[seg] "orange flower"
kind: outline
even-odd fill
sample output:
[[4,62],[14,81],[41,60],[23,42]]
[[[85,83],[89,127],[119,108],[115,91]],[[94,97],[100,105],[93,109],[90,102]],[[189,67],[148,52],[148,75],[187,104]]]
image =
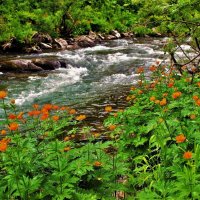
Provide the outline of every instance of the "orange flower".
[[15,104],[15,99],[11,99],[10,102],[11,104]]
[[190,117],[190,119],[195,119],[196,117],[196,115],[195,114],[191,114]]
[[7,148],[7,142],[5,142],[1,140],[0,143],[0,152],[5,152]]
[[130,101],[131,99],[130,95],[129,97],[128,95],[126,98],[126,101]]
[[118,116],[118,113],[114,113],[113,116],[116,117]]
[[183,135],[185,134],[181,134],[177,136],[176,137],[176,143],[183,143],[186,139],[187,138]]
[[4,99],[7,95],[7,92],[5,91],[0,91],[0,99]]
[[54,121],[58,121],[59,120],[59,116],[52,116],[52,118]]
[[168,96],[168,93],[162,93],[164,94],[161,96],[166,97]]
[[59,106],[55,105],[53,105],[52,108],[54,110],[58,110],[59,108]]
[[16,119],[17,116],[11,113],[11,114],[8,115],[8,118],[11,119]]
[[72,149],[70,148],[72,147],[65,147],[64,150],[66,152]]
[[194,95],[193,98],[193,100],[197,101],[199,98],[197,95]]
[[157,104],[160,104],[160,100],[155,100],[156,105]]
[[86,115],[80,115],[76,117],[76,120],[81,121],[85,119],[86,117]]
[[167,104],[166,98],[164,98],[160,101],[160,105],[163,106]]
[[183,154],[183,158],[187,159],[191,159],[192,157],[192,152],[188,151]]
[[144,91],[140,90],[139,89],[138,94],[143,94],[143,92]]
[[153,65],[149,67],[149,70],[152,71],[152,72],[157,70],[157,67]]
[[181,96],[182,93],[180,91],[176,91],[178,92],[175,92],[172,94],[172,98],[176,99]]
[[1,130],[1,135],[5,135],[6,134],[6,130]]
[[200,87],[200,82],[197,82],[198,87]]
[[196,102],[196,105],[199,106],[200,106],[200,100],[199,98]]
[[36,111],[39,107],[39,105],[37,104],[33,104],[33,107]]
[[137,68],[136,73],[140,73],[139,74],[144,72],[144,67],[140,66],[142,67],[138,67],[138,70]]
[[67,135],[64,139],[64,141],[69,141],[70,139],[69,135],[68,137]]
[[186,77],[185,82],[189,82],[187,83],[191,82],[191,78],[187,78]]
[[49,116],[49,114],[44,114],[39,118],[42,120],[46,120]]
[[116,129],[116,125],[112,124],[114,125],[111,125],[108,127],[110,131],[112,131]]
[[44,110],[50,111],[52,108],[52,104],[45,104],[43,107]]
[[156,84],[157,83],[151,83],[150,86],[150,88],[155,88]]
[[138,80],[138,85],[141,86],[142,86],[143,82],[142,80]]
[[187,65],[186,67],[185,65],[180,68],[184,71],[187,69]]
[[71,109],[70,111],[69,109],[69,114],[75,114],[76,112],[76,110],[75,109]]
[[23,114],[25,113],[21,112],[17,115],[17,119],[23,119]]
[[11,123],[8,125],[8,128],[10,131],[14,131],[18,129],[19,128],[19,124],[18,124],[15,122]]
[[134,91],[136,89],[133,85],[130,89],[130,90]]
[[105,109],[106,112],[111,112],[112,111],[112,107],[110,106],[106,106]]
[[170,82],[169,84],[168,82],[168,87],[170,88],[174,86],[174,82]]
[[59,107],[61,108],[59,109],[63,111],[67,109],[66,108],[65,106],[61,106],[63,107]]
[[157,60],[156,63],[156,65],[159,65],[160,63],[161,62]]
[[95,161],[93,164],[93,166],[97,167],[101,167],[102,165],[102,163],[98,161]]
[[41,114],[42,113],[38,110],[35,110],[28,112],[28,115],[31,116],[37,116]]
[[155,101],[156,100],[155,96],[151,96],[150,99],[150,101]]
[[97,138],[101,135],[98,133],[93,133],[94,137]]

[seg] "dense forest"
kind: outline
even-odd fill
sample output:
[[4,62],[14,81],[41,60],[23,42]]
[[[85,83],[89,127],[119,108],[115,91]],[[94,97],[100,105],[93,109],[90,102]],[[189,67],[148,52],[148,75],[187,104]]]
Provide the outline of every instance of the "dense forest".
[[99,0],[101,1],[87,0],[78,1],[70,0],[45,1],[33,0],[20,0],[16,1],[12,0],[0,0],[0,42],[8,41],[12,38],[16,38],[19,42],[30,42],[32,35],[37,32],[48,33],[54,37],[65,37],[86,34],[91,30],[96,32],[107,33],[115,29],[121,32],[131,31],[139,35],[150,34],[157,32],[166,34],[169,33],[183,36],[189,36],[192,34],[195,38],[200,35],[199,25],[200,13],[199,15],[200,5],[198,0],[153,0],[149,1],[141,0]]

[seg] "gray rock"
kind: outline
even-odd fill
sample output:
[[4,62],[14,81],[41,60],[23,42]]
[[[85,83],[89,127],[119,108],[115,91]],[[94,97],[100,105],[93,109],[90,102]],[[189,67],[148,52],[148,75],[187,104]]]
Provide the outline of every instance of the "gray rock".
[[21,59],[17,59],[19,60],[13,60],[5,61],[1,63],[0,64],[0,71],[5,72],[34,72],[42,71],[43,70],[42,68],[37,66],[30,61],[32,60]]
[[33,42],[38,43],[42,43],[40,42],[47,43],[52,43],[53,41],[50,35],[48,34],[41,33],[37,33],[33,35],[32,40]]
[[130,38],[134,36],[135,35],[131,32],[124,32],[126,33],[122,33],[121,36],[125,38]]
[[61,67],[61,63],[58,61],[48,59],[40,58],[36,58],[38,59],[34,59],[33,58],[32,63],[40,67],[45,70],[54,70]]
[[55,40],[54,38],[54,42],[58,47],[60,49],[67,49],[68,45],[67,41],[61,38],[56,38]]
[[117,38],[113,35],[107,35],[106,38],[108,40],[112,40]]
[[90,31],[88,35],[88,39],[89,38],[92,40],[97,40],[99,38],[97,34],[95,32],[91,31]]
[[42,51],[40,47],[38,46],[33,46],[29,48],[25,48],[25,52],[28,53],[41,53]]
[[79,37],[75,38],[75,41],[79,47],[92,47],[96,45],[94,44],[96,44],[94,40],[93,40],[87,36],[83,35],[84,36],[77,36]]
[[121,34],[116,30],[112,30],[111,33],[111,35],[115,36],[115,38],[121,38]]
[[105,40],[105,38],[102,34],[98,34],[98,36],[101,40]]
[[52,45],[50,44],[48,44],[41,42],[40,45],[41,48],[44,49],[52,49]]

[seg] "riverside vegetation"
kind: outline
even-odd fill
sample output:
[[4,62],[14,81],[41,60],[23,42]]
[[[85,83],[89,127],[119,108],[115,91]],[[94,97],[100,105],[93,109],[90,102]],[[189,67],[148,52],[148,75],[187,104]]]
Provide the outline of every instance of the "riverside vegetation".
[[124,199],[200,199],[200,178],[199,174],[200,164],[200,98],[199,94],[200,88],[200,80],[198,72],[191,76],[187,70],[187,66],[182,67],[182,76],[173,66],[167,67],[158,63],[149,67],[151,78],[146,79],[143,67],[139,67],[137,71],[141,76],[137,87],[133,86],[127,99],[129,107],[114,113],[111,106],[106,106],[105,110],[109,115],[104,124],[107,129],[103,136],[108,140],[103,140],[101,134],[92,132],[91,127],[83,126],[86,116],[69,107],[47,104],[40,106],[35,104],[28,113],[16,112],[15,100],[8,100],[6,91],[0,91],[1,107],[4,111],[5,117],[1,122],[0,161],[1,174],[0,172],[1,199],[100,199],[114,199],[119,198]]
[[[20,43],[27,43],[31,42],[32,35],[37,32],[47,32],[54,37],[84,34],[91,30],[99,32],[108,32],[114,29],[121,31],[133,31],[138,34],[156,33],[172,36],[165,48],[171,56],[173,64],[168,67],[158,63],[149,67],[152,76],[147,78],[143,67],[138,68],[140,79],[137,86],[133,86],[127,99],[129,107],[114,113],[111,106],[104,108],[109,115],[104,124],[107,129],[102,135],[92,132],[92,127],[83,126],[88,117],[72,108],[48,104],[42,105],[33,105],[33,109],[25,113],[16,109],[15,101],[8,99],[6,90],[0,91],[0,102],[4,115],[0,122],[1,129],[0,152],[0,199],[87,199],[101,200],[121,199],[181,199],[200,200],[200,99],[199,92],[200,88],[199,67],[200,48],[199,41],[200,31],[199,17],[200,4],[198,0],[183,0],[171,1],[167,0],[149,1],[128,0],[124,1],[109,0],[97,1],[82,1],[60,0],[55,2],[47,1],[19,1],[8,0],[1,1],[0,32],[0,42],[5,42],[14,38]],[[178,49],[182,51],[185,57],[180,60],[175,56]],[[184,49],[182,44],[188,44],[192,50],[192,54]]]

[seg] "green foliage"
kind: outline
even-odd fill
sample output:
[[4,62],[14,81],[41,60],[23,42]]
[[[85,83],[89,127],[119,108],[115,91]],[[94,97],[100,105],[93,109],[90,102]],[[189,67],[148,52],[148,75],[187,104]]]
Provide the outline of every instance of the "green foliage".
[[130,107],[121,112],[119,112],[113,117],[108,118],[105,123],[106,126],[113,124],[117,125],[120,136],[118,140],[120,144],[120,151],[129,156],[130,168],[133,170],[129,173],[128,190],[131,195],[137,195],[136,199],[198,199],[200,194],[198,186],[200,182],[199,169],[200,169],[199,158],[200,108],[199,92],[200,88],[200,80],[197,76],[192,78],[185,71],[182,77],[176,76],[177,71],[160,65],[149,67],[153,71],[151,80],[147,81],[142,70],[137,70],[140,74],[139,88],[132,88],[131,92],[127,100],[130,100]]
[[102,1],[98,2],[91,0],[92,1],[83,0],[85,1],[60,0],[55,2],[49,1],[34,1],[30,0],[20,1],[7,0],[2,3],[0,10],[1,13],[0,22],[1,31],[0,42],[3,42],[10,39],[14,37],[21,42],[31,39],[31,36],[36,32],[48,33],[53,37],[86,34],[91,30],[109,33],[112,29],[117,29],[120,31],[125,31],[131,29],[132,24],[135,20],[134,13],[130,10],[128,5],[121,4],[114,0],[110,1]]

